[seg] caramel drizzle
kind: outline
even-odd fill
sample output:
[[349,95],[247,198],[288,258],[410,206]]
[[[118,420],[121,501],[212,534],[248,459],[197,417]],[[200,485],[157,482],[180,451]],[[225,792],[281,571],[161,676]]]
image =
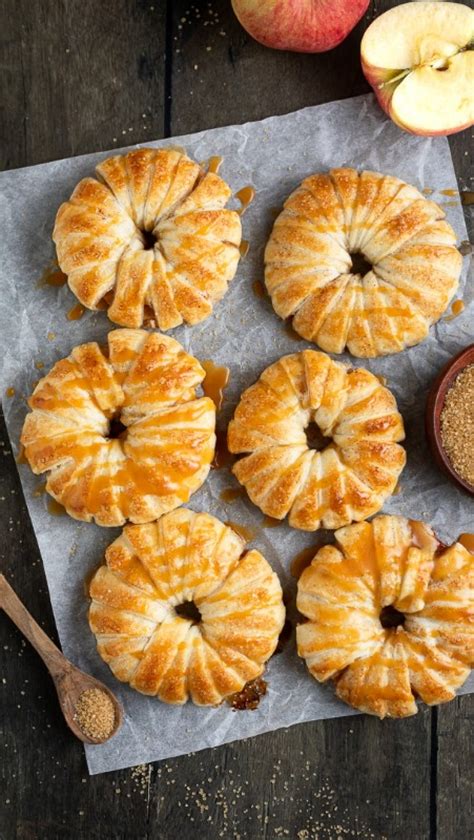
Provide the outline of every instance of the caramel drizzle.
[[[159,472],[154,464],[150,465],[148,461],[136,462],[129,457],[117,462],[108,457],[113,447],[123,448],[123,440],[105,440],[99,437],[97,441],[71,442],[67,440],[57,450],[58,457],[65,456],[76,464],[74,486],[63,495],[69,510],[79,512],[86,510],[95,516],[118,506],[128,518],[137,497],[174,495],[182,502],[187,502],[191,492],[188,483],[201,464],[209,463],[213,454],[208,431],[194,441],[198,443],[196,453],[192,448],[178,457],[175,452],[175,446],[164,442],[154,445],[145,442],[142,449],[143,458],[163,458],[163,467]],[[96,458],[93,469],[89,466],[91,458]],[[24,451],[19,456],[18,463],[23,463]]]
[[66,316],[69,321],[76,321],[82,318],[85,312],[85,308],[79,304],[74,305],[68,312]]
[[225,524],[232,529],[236,533],[246,542],[250,542],[255,538],[256,534],[254,530],[238,523],[231,521],[226,521]]
[[227,445],[227,434],[226,430],[216,430],[216,441],[214,457],[211,466],[212,469],[219,469],[228,468],[235,458],[229,451]]
[[465,308],[465,303],[461,300],[456,300],[452,303],[451,310],[451,315],[445,316],[444,320],[448,322],[453,320],[457,317],[463,312]]
[[291,562],[290,569],[290,573],[295,579],[299,579],[302,573],[311,563],[319,548],[313,546],[303,549],[302,551],[295,555]]
[[223,162],[223,156],[210,156],[208,163],[208,172],[211,173],[218,174],[220,168]]
[[241,208],[239,212],[240,215],[243,215],[250,204],[251,204],[255,197],[255,190],[250,184],[235,193],[235,198],[239,200],[241,204]]
[[248,682],[240,692],[230,695],[227,699],[227,703],[231,706],[234,711],[254,711],[258,706],[262,697],[267,693],[267,682],[261,677],[257,678]]
[[240,254],[242,259],[246,257],[248,253],[250,245],[248,241],[249,240],[242,240],[240,245],[239,248]]
[[205,378],[202,383],[202,388],[205,395],[211,399],[214,403],[217,411],[221,409],[224,399],[224,391],[230,379],[230,371],[228,367],[215,365],[212,360],[205,360],[200,362],[206,373]]
[[46,482],[42,482],[33,492],[33,498],[37,498],[43,495],[46,491]]
[[257,298],[262,299],[266,297],[266,291],[264,285],[261,281],[257,279],[252,284],[252,289],[254,293]]
[[263,528],[274,528],[282,525],[284,521],[276,519],[267,515],[266,515],[263,520],[262,525]]
[[[149,466],[143,463],[138,464],[128,459],[111,475],[107,470],[103,475],[97,474],[90,476],[85,493],[85,507],[91,514],[95,515],[108,508],[118,506],[128,516],[130,512],[131,503],[135,497],[176,495],[183,502],[188,501],[190,493],[185,481],[196,471],[197,463],[190,459],[183,459],[176,465],[167,464],[165,473],[158,474],[155,466]],[[107,445],[113,445],[113,441]]]
[[64,506],[57,502],[54,498],[50,498],[47,505],[47,509],[50,514],[54,516],[61,516],[66,514],[66,510],[65,510]]
[[292,325],[290,321],[285,321],[284,326],[284,330],[287,336],[294,341],[303,341],[302,337],[296,332]]
[[58,288],[64,286],[67,281],[67,275],[60,270],[58,263],[55,261],[46,267],[36,285],[39,288],[47,286]]
[[25,449],[22,443],[20,445],[18,454],[15,459],[17,464],[27,464],[28,462],[26,456]]
[[235,488],[231,487],[229,488],[225,488],[220,494],[220,499],[226,503],[231,504],[239,498],[243,497],[245,493],[244,488]]

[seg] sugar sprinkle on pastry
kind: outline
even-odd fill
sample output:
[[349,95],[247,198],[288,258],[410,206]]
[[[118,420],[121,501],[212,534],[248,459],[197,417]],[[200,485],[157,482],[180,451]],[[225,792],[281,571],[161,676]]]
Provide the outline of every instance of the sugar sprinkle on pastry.
[[[89,612],[90,627],[96,637],[98,651],[116,677],[138,691],[171,704],[184,704],[189,698],[198,706],[217,705],[263,673],[266,662],[275,650],[285,617],[281,584],[265,558],[256,550],[246,551],[242,538],[213,516],[181,508],[165,515],[159,521],[143,525],[126,526],[121,535],[106,550],[106,564],[101,566],[92,579],[89,590],[92,601]],[[190,617],[181,607],[193,604],[196,617]]]
[[106,526],[123,525],[127,520],[139,523],[148,522],[186,502],[207,478],[215,448],[215,406],[211,399],[195,395],[206,373],[197,360],[187,353],[177,341],[165,335],[138,330],[119,329],[108,333],[108,347],[101,347],[95,342],[76,346],[68,357],[57,362],[46,376],[40,380],[28,402],[31,412],[26,415],[21,437],[25,456],[35,474],[47,473],[46,491],[73,517]]
[[[371,171],[358,172],[348,167],[308,176],[285,201],[284,208],[275,221],[265,252],[265,282],[276,313],[282,318],[291,318],[294,331],[326,352],[341,353],[346,348],[356,357],[373,357],[398,352],[423,340],[428,334],[429,327],[441,317],[458,286],[463,258],[455,246],[456,237],[441,208],[414,188],[395,177]],[[362,256],[367,263],[359,272],[357,261]]]
[[[228,447],[230,452],[244,455],[233,467],[233,471],[253,502],[267,515],[281,520],[287,515],[290,526],[310,531],[320,528],[338,528],[353,521],[360,521],[377,512],[395,488],[406,459],[405,452],[398,442],[404,439],[403,421],[391,392],[370,372],[362,368],[350,369],[318,351],[307,350],[281,358],[264,371],[257,382],[243,393],[228,428]],[[310,447],[307,434],[311,425],[325,438],[321,450]]]
[[225,208],[232,191],[222,178],[193,161],[182,150],[141,148],[105,160],[96,167],[96,177],[85,178],[78,183],[71,196],[58,210],[53,233],[60,268],[67,275],[69,287],[83,305],[90,309],[106,308],[109,318],[118,325],[135,328],[152,323],[161,330],[168,330],[183,323],[196,324],[209,316],[215,303],[221,299],[234,275],[240,258],[241,222],[238,212]]
[[309,567],[304,570],[298,583],[297,608],[308,620],[297,627],[297,647],[311,674],[319,682],[334,681],[337,696],[360,711],[383,717],[404,717],[417,713],[416,697],[430,705],[450,701],[469,675],[474,659],[474,555],[458,542],[448,548],[440,544],[428,525],[399,516],[381,515],[371,521],[345,527],[335,533],[335,545],[326,545],[319,549]]

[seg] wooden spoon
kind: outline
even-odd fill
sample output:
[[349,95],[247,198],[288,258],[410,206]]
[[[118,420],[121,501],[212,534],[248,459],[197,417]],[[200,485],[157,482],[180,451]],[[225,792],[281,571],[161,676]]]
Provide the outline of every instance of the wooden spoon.
[[[7,614],[36,650],[43,660],[53,679],[65,720],[70,729],[77,738],[86,743],[95,744],[103,743],[111,738],[121,726],[123,719],[123,711],[119,702],[111,691],[102,683],[91,676],[86,674],[73,665],[50,639],[33,618],[2,574],[0,574],[0,606]],[[77,703],[81,694],[87,689],[99,689],[109,697],[113,704],[115,712],[115,723],[112,731],[105,739],[94,739],[85,734],[80,728],[75,718]]]

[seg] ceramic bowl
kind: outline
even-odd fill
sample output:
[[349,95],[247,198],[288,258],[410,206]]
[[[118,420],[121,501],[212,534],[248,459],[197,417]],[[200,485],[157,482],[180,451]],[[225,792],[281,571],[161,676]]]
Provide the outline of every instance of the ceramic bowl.
[[474,343],[465,348],[448,362],[434,381],[427,399],[425,418],[426,433],[435,459],[438,465],[457,485],[470,494],[474,496],[474,487],[461,478],[454,470],[444,448],[441,435],[440,420],[447,392],[454,382],[457,375],[467,366],[474,363]]

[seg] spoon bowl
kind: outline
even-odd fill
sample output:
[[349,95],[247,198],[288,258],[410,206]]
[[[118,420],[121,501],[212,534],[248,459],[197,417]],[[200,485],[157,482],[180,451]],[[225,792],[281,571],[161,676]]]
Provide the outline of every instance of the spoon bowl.
[[[108,687],[95,678],[83,672],[71,663],[45,633],[33,618],[7,581],[4,575],[0,574],[0,605],[36,650],[46,665],[54,682],[62,712],[69,728],[78,739],[89,744],[99,744],[108,741],[119,729],[123,721],[123,710],[120,703]],[[79,698],[85,691],[96,688],[107,695],[114,707],[114,726],[105,738],[93,739],[80,728],[76,715]]]
[[[93,744],[99,744],[104,743],[114,736],[123,723],[123,708],[113,693],[103,683],[72,665],[68,660],[65,661],[69,667],[61,673],[52,675],[61,708],[67,725],[76,737],[86,743]],[[76,719],[76,712],[79,699],[84,692],[91,689],[98,689],[109,697],[114,707],[114,725],[109,735],[101,739],[94,739],[82,731]]]

